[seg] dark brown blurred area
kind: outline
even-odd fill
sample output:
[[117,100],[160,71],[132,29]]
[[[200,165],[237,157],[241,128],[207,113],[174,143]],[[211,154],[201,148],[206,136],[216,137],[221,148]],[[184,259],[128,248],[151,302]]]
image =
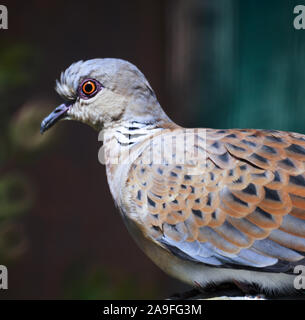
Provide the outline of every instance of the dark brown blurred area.
[[[27,248],[23,256],[9,265],[9,289],[5,292],[0,292],[0,297],[17,299],[83,298],[82,295],[66,293],[67,279],[72,274],[71,282],[86,283],[86,275],[101,268],[110,279],[110,288],[112,282],[118,286],[124,277],[130,277],[131,287],[136,285],[136,291],[131,289],[126,298],[150,298],[165,297],[178,288],[176,282],[164,274],[143,254],[130,237],[112,200],[106,179],[104,166],[99,163],[97,157],[100,144],[97,140],[97,133],[90,128],[78,123],[66,122],[60,124],[53,130],[62,129],[59,140],[50,148],[46,148],[36,161],[28,161],[22,164],[12,161],[8,167],[22,169],[35,189],[35,201],[33,207],[20,220],[27,242]],[[161,0],[147,1],[51,1],[6,2],[9,13],[9,30],[0,33],[1,44],[11,45],[16,42],[30,45],[38,56],[37,61],[31,62],[35,67],[35,74],[27,88],[13,93],[15,101],[10,110],[18,109],[21,102],[36,97],[55,102],[51,109],[61,102],[54,90],[55,79],[59,77],[60,73],[73,62],[98,57],[113,57],[126,59],[138,66],[147,77],[159,97],[160,102],[174,119],[183,117],[171,103],[165,86],[166,42],[166,29],[165,18],[167,3]],[[118,297],[110,293],[107,298]],[[97,293],[94,297],[104,297]]]

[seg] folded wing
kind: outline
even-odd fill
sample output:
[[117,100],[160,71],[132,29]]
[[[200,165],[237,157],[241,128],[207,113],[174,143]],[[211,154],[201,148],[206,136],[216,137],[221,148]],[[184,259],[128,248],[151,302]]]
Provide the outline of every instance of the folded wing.
[[252,130],[175,129],[166,131],[151,140],[144,151],[131,167],[128,183],[128,187],[132,195],[133,210],[137,213],[145,232],[158,244],[173,252],[181,258],[216,266],[232,266],[246,268],[260,268],[265,271],[290,272],[293,265],[298,264],[305,256],[305,135],[278,131]]

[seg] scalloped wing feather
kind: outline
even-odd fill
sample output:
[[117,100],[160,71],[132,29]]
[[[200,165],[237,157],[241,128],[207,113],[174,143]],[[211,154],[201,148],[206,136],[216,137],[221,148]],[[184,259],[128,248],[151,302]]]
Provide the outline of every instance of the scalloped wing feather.
[[127,188],[131,196],[132,210],[136,212],[143,232],[157,243],[183,258],[217,266],[231,265],[287,272],[292,264],[305,258],[305,135],[279,131],[257,130],[224,130],[202,129],[188,130],[188,129],[165,130],[158,136],[153,138],[145,149],[131,167],[127,184]]

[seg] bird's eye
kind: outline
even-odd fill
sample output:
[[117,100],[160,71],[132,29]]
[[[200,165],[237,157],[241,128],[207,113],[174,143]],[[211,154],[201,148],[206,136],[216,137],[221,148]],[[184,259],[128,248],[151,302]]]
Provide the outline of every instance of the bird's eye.
[[87,78],[81,82],[78,88],[78,94],[80,98],[85,99],[89,99],[96,95],[103,87],[103,85],[98,81],[94,79]]
[[93,81],[89,80],[85,82],[82,85],[82,91],[85,95],[89,96],[93,94],[96,90],[97,89],[96,85]]

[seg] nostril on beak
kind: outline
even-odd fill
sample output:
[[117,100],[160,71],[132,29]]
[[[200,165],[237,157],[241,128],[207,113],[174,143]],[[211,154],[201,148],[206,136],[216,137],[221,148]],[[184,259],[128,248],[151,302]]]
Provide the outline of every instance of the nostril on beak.
[[72,104],[63,104],[58,107],[42,121],[40,131],[42,133],[49,129],[51,127],[58,121],[64,117],[66,113],[69,109],[71,105]]

